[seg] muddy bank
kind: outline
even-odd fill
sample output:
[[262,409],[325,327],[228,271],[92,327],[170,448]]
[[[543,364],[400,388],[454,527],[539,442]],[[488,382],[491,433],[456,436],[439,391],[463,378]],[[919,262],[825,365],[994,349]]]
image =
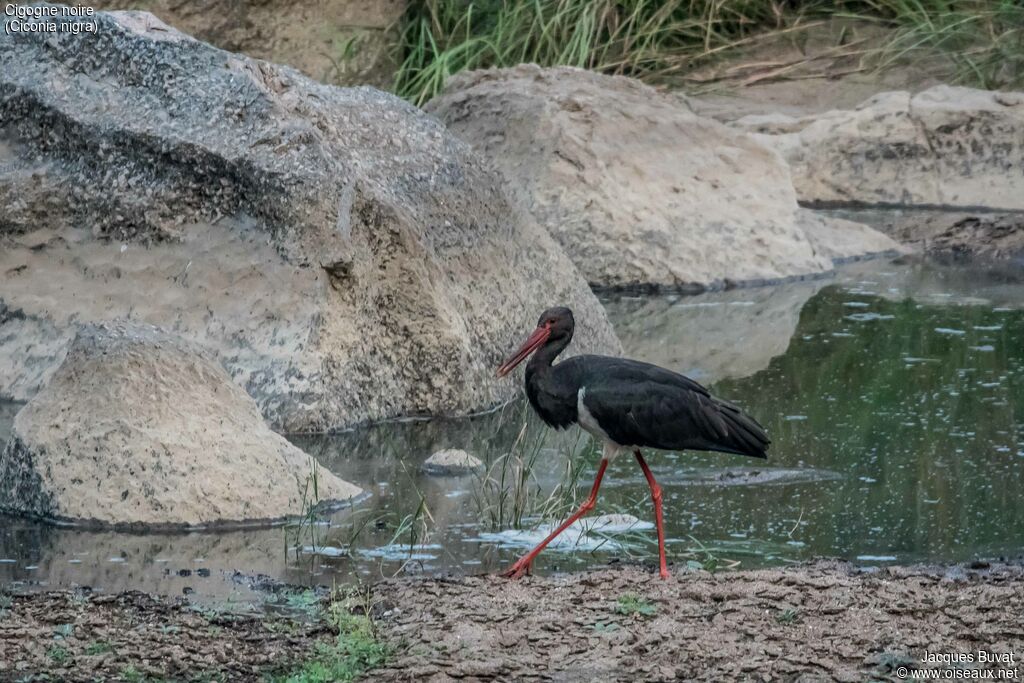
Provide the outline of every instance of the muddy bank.
[[[823,562],[796,567],[740,572],[677,572],[666,582],[635,566],[514,582],[495,577],[395,579],[374,585],[360,603],[373,619],[375,637],[389,654],[384,665],[368,676],[374,680],[524,680],[595,681],[624,680],[897,680],[898,667],[943,668],[941,664],[920,664],[924,653],[997,653],[1013,655],[1014,664],[961,663],[960,667],[994,671],[1019,669],[1024,650],[1024,569],[1018,565],[856,569],[845,563]],[[0,611],[0,681],[44,672],[62,680],[116,679],[128,670],[180,680],[226,676],[233,680],[252,680],[301,667],[337,637],[338,621],[330,622],[325,602],[300,616],[230,614],[191,606],[183,599],[156,598],[137,593],[97,597],[64,592],[11,597]]]
[[641,680],[889,680],[900,666],[916,667],[925,652],[949,653],[985,651],[1024,655],[1024,574],[1019,566],[977,569],[894,568],[865,573],[842,563],[822,563],[794,568],[722,573],[677,573],[667,582],[639,569],[578,574],[562,578],[530,579],[511,584],[487,576],[456,581],[432,580],[390,582],[375,587],[374,597],[397,610],[381,622],[385,633],[408,644],[377,677],[386,680],[446,680],[446,676],[510,680],[531,678],[570,681]]
[[55,592],[16,597],[0,596],[0,681],[31,680],[77,681],[136,680],[259,680],[263,675],[291,670],[312,654],[316,644],[330,640],[330,628],[324,621],[253,614],[228,614],[191,605],[185,600],[161,598],[134,591],[113,595],[94,595],[78,592]]

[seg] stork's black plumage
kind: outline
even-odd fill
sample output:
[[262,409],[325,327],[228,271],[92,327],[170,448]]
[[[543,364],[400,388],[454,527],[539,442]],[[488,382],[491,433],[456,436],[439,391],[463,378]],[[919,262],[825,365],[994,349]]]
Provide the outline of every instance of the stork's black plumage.
[[732,404],[712,396],[703,386],[684,376],[651,364],[625,359],[584,354],[545,368],[528,367],[526,378],[527,394],[531,404],[545,422],[553,427],[562,428],[579,421],[579,402],[607,438],[618,445],[673,450],[696,450],[715,451],[765,458],[769,441],[762,427]]
[[533,408],[548,425],[561,429],[576,423],[604,442],[604,456],[590,497],[580,510],[533,551],[515,564],[510,573],[516,576],[528,569],[533,557],[563,529],[592,507],[608,461],[624,449],[632,447],[650,485],[655,502],[662,576],[667,576],[661,515],[661,493],[639,449],[645,447],[660,449],[715,451],[764,458],[770,442],[764,430],[757,422],[734,405],[711,395],[708,390],[690,378],[652,364],[619,358],[593,355],[578,356],[556,363],[552,362],[570,343],[574,330],[574,319],[569,308],[559,307],[544,311],[535,331],[523,345],[498,371],[499,376],[505,375],[532,353],[525,375],[526,393]]

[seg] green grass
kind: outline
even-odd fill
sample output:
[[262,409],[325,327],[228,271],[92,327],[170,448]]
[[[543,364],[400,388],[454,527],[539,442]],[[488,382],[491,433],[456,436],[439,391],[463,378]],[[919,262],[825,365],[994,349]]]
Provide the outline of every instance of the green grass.
[[1010,87],[1024,84],[1024,4],[1017,0],[851,0],[847,2],[746,0],[413,0],[402,17],[394,92],[420,106],[440,92],[449,78],[460,71],[529,63],[574,66],[656,82],[667,77],[680,76],[766,34],[802,31],[831,16],[851,17],[879,23],[893,30],[888,45],[869,56],[869,62],[880,68],[927,53],[949,59],[953,79],[982,87]]
[[567,65],[641,77],[661,76],[687,68],[697,57],[708,55],[744,39],[751,31],[778,24],[781,17],[773,3],[760,0],[529,0],[521,2],[509,0],[416,0],[410,2],[403,20],[395,91],[419,105],[436,95],[450,76],[462,70],[512,66],[523,62],[545,65]]
[[311,617],[318,616],[320,609],[320,600],[315,591],[308,589],[298,591],[290,591],[285,594],[285,604],[289,609],[297,612],[301,612]]
[[296,669],[282,676],[272,679],[277,683],[326,683],[336,681],[351,681],[361,677],[368,672],[383,665],[391,654],[391,649],[379,639],[369,615],[368,595],[360,603],[353,594],[346,599],[333,601],[328,611],[328,618],[332,626],[337,629],[337,636],[332,643],[319,643],[312,657]]
[[60,645],[52,645],[47,651],[47,657],[56,664],[64,664],[71,658],[71,654],[68,649]]
[[881,52],[878,67],[883,68],[897,61],[928,53],[948,58],[954,70],[954,80],[967,84],[991,89],[1024,86],[1024,4],[1017,0],[864,0],[856,3],[852,15],[862,19],[874,19],[894,28],[893,38]]
[[619,614],[626,616],[642,616],[647,617],[654,616],[657,612],[656,606],[648,600],[635,594],[629,593],[619,597],[616,604],[615,611]]
[[786,625],[791,625],[800,621],[799,611],[794,608],[788,608],[776,614],[776,621],[781,624]]
[[5,593],[0,590],[0,621],[6,618],[13,604],[13,600],[11,596]]
[[146,675],[137,670],[134,666],[129,665],[120,670],[118,677],[119,679],[128,683],[141,683],[146,680]]
[[113,651],[113,645],[106,641],[100,640],[89,643],[86,647],[84,651],[86,655],[93,656],[107,653]]

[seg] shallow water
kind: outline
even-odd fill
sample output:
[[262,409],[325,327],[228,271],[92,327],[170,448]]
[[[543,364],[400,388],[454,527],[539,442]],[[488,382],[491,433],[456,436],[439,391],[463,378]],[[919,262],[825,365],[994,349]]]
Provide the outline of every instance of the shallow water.
[[[651,465],[664,490],[670,561],[751,567],[832,555],[864,563],[967,560],[1020,554],[1024,546],[1024,435],[1017,416],[1024,413],[1024,284],[1013,274],[938,265],[900,265],[885,260],[847,265],[832,279],[693,296],[626,297],[605,301],[628,354],[686,372],[750,411],[765,425],[774,441],[768,463],[724,454],[668,453],[651,455]],[[64,529],[0,516],[0,583],[22,588],[86,585],[98,590],[133,588],[172,594],[188,592],[208,601],[259,601],[264,577],[300,584],[330,584],[406,572],[491,571],[512,562],[540,534],[529,518],[521,531],[481,523],[498,498],[481,494],[479,476],[440,478],[419,473],[421,461],[440,448],[457,447],[493,461],[522,435],[523,451],[537,454],[530,489],[542,498],[562,480],[569,452],[583,462],[577,500],[586,494],[598,458],[588,439],[575,430],[557,435],[539,426],[520,403],[472,419],[393,423],[337,435],[293,437],[293,441],[333,471],[374,494],[355,508],[334,513],[313,531],[278,528],[217,533],[131,534]],[[534,570],[544,572],[602,565],[613,559],[652,562],[656,556],[648,490],[635,462],[625,455],[611,465],[595,513],[627,513],[638,521],[576,529],[572,539],[541,555]],[[0,408],[0,435],[7,432],[14,410]]]

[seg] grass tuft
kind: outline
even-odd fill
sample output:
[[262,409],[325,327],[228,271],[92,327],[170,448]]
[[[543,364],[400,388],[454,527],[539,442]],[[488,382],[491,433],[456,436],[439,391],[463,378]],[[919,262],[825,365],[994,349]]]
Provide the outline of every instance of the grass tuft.
[[47,651],[48,658],[56,664],[61,665],[67,663],[71,658],[71,654],[68,649],[60,645],[52,645]]
[[654,616],[657,612],[657,607],[647,599],[635,594],[629,593],[619,597],[616,604],[615,611],[619,614],[626,616],[642,616],[647,617]]
[[323,546],[322,535],[319,530],[320,523],[319,464],[314,458],[309,458],[310,472],[305,481],[303,490],[300,515],[286,523],[283,527],[284,535],[284,557],[288,558],[289,550],[293,550],[296,562],[300,561],[303,549],[307,545],[311,547],[314,552],[310,554],[311,568],[317,561],[315,554],[316,548]]
[[829,17],[850,17],[879,23],[893,31],[885,47],[869,55],[880,69],[925,52],[949,58],[955,80],[988,88],[1024,85],[1024,4],[1017,0],[849,0],[845,2],[762,0],[437,0],[411,0],[401,22],[394,91],[419,106],[438,94],[451,76],[461,71],[533,63],[543,66],[573,66],[653,81],[679,76],[767,34],[804,30]]
[[141,683],[146,680],[146,675],[137,670],[134,666],[128,665],[119,671],[119,679],[128,683]]
[[89,656],[94,656],[108,653],[113,651],[113,646],[110,642],[103,640],[98,640],[88,644],[85,649],[85,654]]
[[328,611],[328,619],[338,633],[333,643],[319,643],[314,656],[298,669],[274,680],[278,683],[326,683],[334,681],[351,681],[361,677],[368,672],[383,665],[391,654],[391,649],[379,640],[366,603],[368,595],[361,604],[353,594],[345,599],[333,601]]
[[449,76],[464,70],[513,66],[520,63],[536,63],[544,66],[563,65],[646,78],[677,72],[766,26],[777,26],[782,17],[779,2],[756,0],[531,0],[522,3],[510,0],[416,0],[410,2],[403,19],[395,91],[419,106],[440,92]]
[[779,612],[775,616],[777,622],[784,625],[791,625],[799,622],[801,617],[798,610],[794,608],[788,608]]
[[943,57],[949,60],[954,69],[954,79],[959,82],[989,89],[1024,86],[1024,4],[1017,0],[866,0],[857,3],[853,17],[880,21],[894,29],[892,37],[880,53],[876,66],[881,69],[923,54]]
[[[519,529],[530,524],[563,519],[577,507],[578,488],[582,472],[592,465],[596,451],[593,444],[583,444],[589,437],[578,429],[574,441],[560,440],[556,455],[546,446],[552,431],[527,414],[528,407],[524,402],[512,419],[520,419],[522,425],[511,447],[499,453],[489,449],[485,454],[485,469],[478,479],[473,491],[473,499],[481,524],[493,531],[512,528]],[[563,463],[563,469],[558,482],[546,493],[537,473],[538,465],[553,458]]]

